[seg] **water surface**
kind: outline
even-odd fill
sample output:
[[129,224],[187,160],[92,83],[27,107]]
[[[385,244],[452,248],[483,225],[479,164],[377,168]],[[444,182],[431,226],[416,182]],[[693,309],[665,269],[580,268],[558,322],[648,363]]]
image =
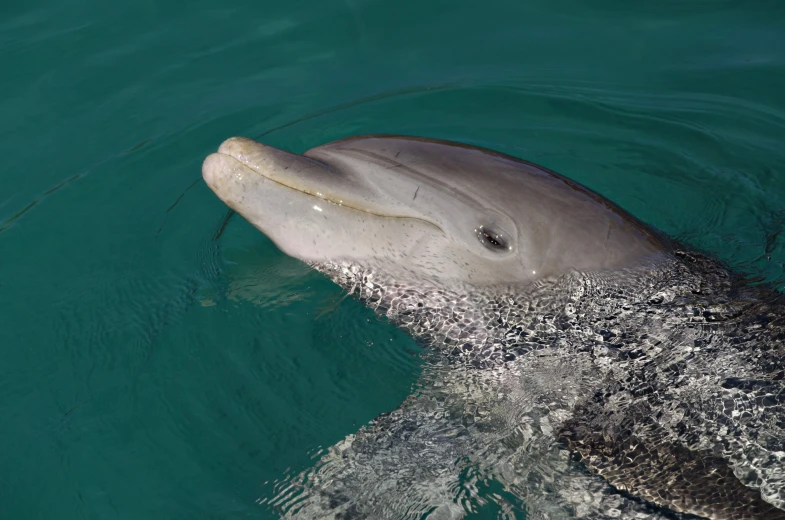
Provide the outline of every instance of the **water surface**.
[[[313,465],[314,456],[380,413],[395,408],[415,386],[420,368],[413,341],[343,295],[334,285],[283,254],[240,218],[232,218],[200,179],[200,161],[226,137],[243,134],[294,151],[359,133],[401,133],[451,139],[492,148],[540,163],[597,190],[646,221],[782,288],[785,278],[785,4],[778,1],[595,1],[393,2],[374,0],[263,2],[114,2],[52,0],[0,5],[0,335],[0,440],[0,517],[10,519],[275,518],[263,503],[274,481]],[[488,505],[474,516],[494,518],[500,513]]]

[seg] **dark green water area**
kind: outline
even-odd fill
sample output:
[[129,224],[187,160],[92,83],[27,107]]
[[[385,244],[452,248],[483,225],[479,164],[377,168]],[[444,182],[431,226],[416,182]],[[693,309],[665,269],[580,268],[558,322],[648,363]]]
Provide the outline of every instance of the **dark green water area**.
[[[227,209],[201,181],[200,162],[228,136],[245,135],[296,152],[353,134],[396,133],[443,138],[488,147],[536,162],[589,186],[665,232],[722,258],[735,268],[783,287],[785,274],[785,5],[782,1],[666,0],[639,3],[619,0],[436,1],[320,0],[215,2],[54,0],[46,2],[3,2],[0,11],[0,519],[205,519],[276,518],[264,502],[275,480],[313,466],[316,455],[379,414],[394,409],[413,389],[421,369],[416,342],[343,294],[337,286],[277,250],[269,240],[237,216],[227,220]],[[474,517],[495,518],[500,512],[481,508]]]

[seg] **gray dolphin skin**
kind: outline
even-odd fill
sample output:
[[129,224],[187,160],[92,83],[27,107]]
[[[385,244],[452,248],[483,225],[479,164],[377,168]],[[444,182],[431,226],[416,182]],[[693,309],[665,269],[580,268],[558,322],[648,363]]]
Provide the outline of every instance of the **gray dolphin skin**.
[[203,178],[216,195],[290,255],[320,271],[379,314],[412,334],[426,348],[424,370],[416,389],[398,408],[381,416],[324,452],[314,468],[283,478],[264,502],[287,518],[460,518],[488,507],[505,519],[524,509],[527,518],[636,518],[785,519],[785,300],[774,288],[750,283],[710,257],[684,248],[596,193],[556,173],[514,157],[464,144],[414,137],[372,135],[343,139],[296,155],[243,138],[230,138],[203,162]]

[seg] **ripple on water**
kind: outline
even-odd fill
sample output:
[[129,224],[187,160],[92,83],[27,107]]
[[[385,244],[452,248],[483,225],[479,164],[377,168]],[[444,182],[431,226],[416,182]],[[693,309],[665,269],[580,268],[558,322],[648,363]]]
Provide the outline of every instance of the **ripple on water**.
[[[497,149],[539,163],[590,186],[661,229],[766,280],[785,284],[785,162],[781,136],[785,135],[779,7],[723,2],[505,2],[451,6],[370,2],[246,5],[151,3],[53,3],[42,9],[10,3],[0,21],[0,45],[4,66],[0,150],[5,174],[0,181],[0,332],[5,348],[0,394],[7,396],[2,464],[15,470],[1,476],[0,517],[10,502],[8,517],[143,517],[256,516],[260,511],[246,507],[256,497],[288,511],[304,506],[297,479],[330,478],[331,465],[316,462],[329,448],[382,412],[394,410],[408,393],[448,399],[428,392],[432,368],[425,369],[410,338],[373,315],[320,276],[275,250],[273,245],[210,197],[199,179],[199,160],[231,134],[249,135],[297,151],[352,134],[390,132],[447,138]],[[527,508],[519,498],[535,488],[544,501],[562,480],[549,458],[504,459],[487,446],[477,452],[497,462],[490,471],[466,457],[454,457],[459,478],[441,489],[456,506],[480,516],[515,517]],[[508,402],[486,412],[498,445],[535,451],[539,425],[512,411],[530,405],[526,392],[512,392]],[[572,375],[566,364],[534,371],[522,388],[541,393]],[[389,504],[414,518],[427,506],[423,489],[410,502]],[[487,419],[454,403],[469,422]],[[194,185],[163,220],[166,210],[194,179]],[[479,395],[498,387],[469,380]],[[420,457],[435,456],[438,444],[423,447]],[[465,395],[465,388],[453,381],[452,394]],[[142,240],[162,226],[156,242]],[[482,399],[473,397],[464,406],[481,407]]]

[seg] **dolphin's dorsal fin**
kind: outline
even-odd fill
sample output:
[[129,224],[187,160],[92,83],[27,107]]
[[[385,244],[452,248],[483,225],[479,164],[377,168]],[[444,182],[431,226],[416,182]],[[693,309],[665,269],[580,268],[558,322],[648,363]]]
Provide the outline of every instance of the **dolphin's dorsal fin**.
[[576,409],[577,414],[565,424],[560,433],[560,439],[591,471],[600,475],[617,489],[680,513],[687,513],[715,520],[785,520],[785,512],[763,500],[758,490],[746,486],[737,479],[726,460],[705,451],[695,451],[674,442],[650,415],[639,409],[634,415],[637,431],[646,431],[645,437],[633,432],[628,423],[629,418],[611,417],[613,413],[594,402]]

